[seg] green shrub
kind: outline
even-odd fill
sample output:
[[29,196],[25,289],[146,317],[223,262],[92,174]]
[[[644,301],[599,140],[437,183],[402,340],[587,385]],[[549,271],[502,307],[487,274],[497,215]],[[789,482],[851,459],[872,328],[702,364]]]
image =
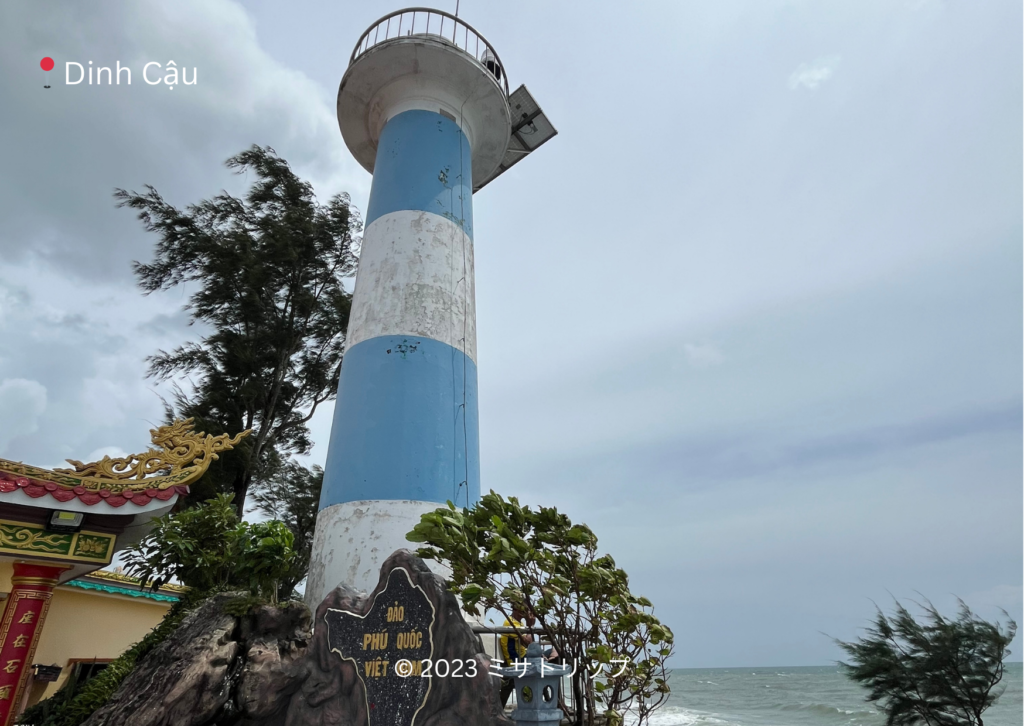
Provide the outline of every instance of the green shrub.
[[[420,557],[446,563],[451,569],[448,588],[460,597],[464,611],[472,615],[491,608],[511,620],[512,607],[518,607],[536,623],[563,659],[578,666],[571,679],[577,711],[572,715],[574,724],[623,723],[626,718],[636,726],[648,724],[654,711],[664,704],[670,692],[666,662],[674,650],[674,633],[654,616],[652,602],[630,592],[627,574],[607,554],[599,555],[596,535],[584,524],[573,524],[566,515],[550,507],[529,508],[513,497],[506,499],[492,491],[471,508],[456,508],[453,503],[424,514],[406,539],[423,544],[416,552]],[[586,671],[600,675],[585,679]]]
[[156,519],[153,528],[145,538],[125,552],[124,561],[126,571],[144,582],[153,581],[154,588],[174,578],[187,587],[204,592],[235,589],[248,591],[270,602],[277,602],[278,582],[290,573],[296,554],[293,548],[293,535],[286,525],[276,520],[254,523],[239,521],[234,509],[231,495],[221,495],[198,506]]

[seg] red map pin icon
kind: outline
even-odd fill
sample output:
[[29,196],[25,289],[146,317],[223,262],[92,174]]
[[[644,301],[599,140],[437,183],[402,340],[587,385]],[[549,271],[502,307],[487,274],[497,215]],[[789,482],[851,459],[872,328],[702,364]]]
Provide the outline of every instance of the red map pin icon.
[[45,71],[51,71],[54,67],[55,64],[52,58],[48,57],[44,57],[40,62],[40,67]]

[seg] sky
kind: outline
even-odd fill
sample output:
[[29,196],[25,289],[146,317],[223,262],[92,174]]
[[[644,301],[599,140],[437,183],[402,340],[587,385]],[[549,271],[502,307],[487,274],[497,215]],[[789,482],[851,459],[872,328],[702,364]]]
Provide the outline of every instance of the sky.
[[[513,87],[526,83],[560,135],[474,197],[482,488],[560,509],[589,526],[676,636],[675,668],[827,664],[842,657],[832,638],[853,639],[879,606],[928,598],[949,614],[960,596],[982,616],[1022,618],[1022,84],[1022,5],[1012,0],[686,1],[619,4],[460,1],[460,14],[498,49]],[[247,187],[222,161],[254,143],[273,146],[324,199],[343,190],[365,212],[371,177],[348,155],[334,116],[337,87],[361,31],[398,6],[380,2],[219,0],[64,2],[0,3],[0,132],[5,142],[0,187],[0,456],[46,466],[145,449],[168,389],[145,377],[145,357],[203,334],[181,310],[185,290],[143,296],[134,285],[130,262],[150,260],[155,240],[111,193],[151,184],[176,206]],[[132,85],[66,85],[68,62],[132,68]],[[198,79],[192,86],[142,83],[141,66],[172,61]],[[325,459],[333,406],[325,404],[313,419],[313,464]],[[45,55],[58,65],[48,74],[38,64]]]

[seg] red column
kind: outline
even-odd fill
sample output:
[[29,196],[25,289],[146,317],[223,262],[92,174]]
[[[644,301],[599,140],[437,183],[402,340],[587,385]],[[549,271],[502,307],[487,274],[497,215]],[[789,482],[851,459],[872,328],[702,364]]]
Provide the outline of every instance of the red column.
[[47,612],[54,587],[58,582],[58,575],[69,567],[18,562],[13,565],[12,590],[6,602],[0,626],[0,726],[8,726],[14,717],[29,675],[29,668]]

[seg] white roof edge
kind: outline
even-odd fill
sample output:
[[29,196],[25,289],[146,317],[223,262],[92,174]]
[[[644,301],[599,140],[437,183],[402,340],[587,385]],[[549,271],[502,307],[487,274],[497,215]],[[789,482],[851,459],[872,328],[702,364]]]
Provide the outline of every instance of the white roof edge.
[[176,493],[166,500],[152,499],[145,505],[137,505],[129,501],[119,507],[112,506],[103,501],[90,505],[84,503],[77,498],[64,502],[58,501],[48,493],[41,497],[31,497],[20,489],[10,492],[0,492],[0,503],[6,503],[32,507],[41,509],[80,512],[88,514],[119,515],[133,515],[146,514],[148,519],[165,512],[161,510],[169,510],[178,500],[179,494]]

